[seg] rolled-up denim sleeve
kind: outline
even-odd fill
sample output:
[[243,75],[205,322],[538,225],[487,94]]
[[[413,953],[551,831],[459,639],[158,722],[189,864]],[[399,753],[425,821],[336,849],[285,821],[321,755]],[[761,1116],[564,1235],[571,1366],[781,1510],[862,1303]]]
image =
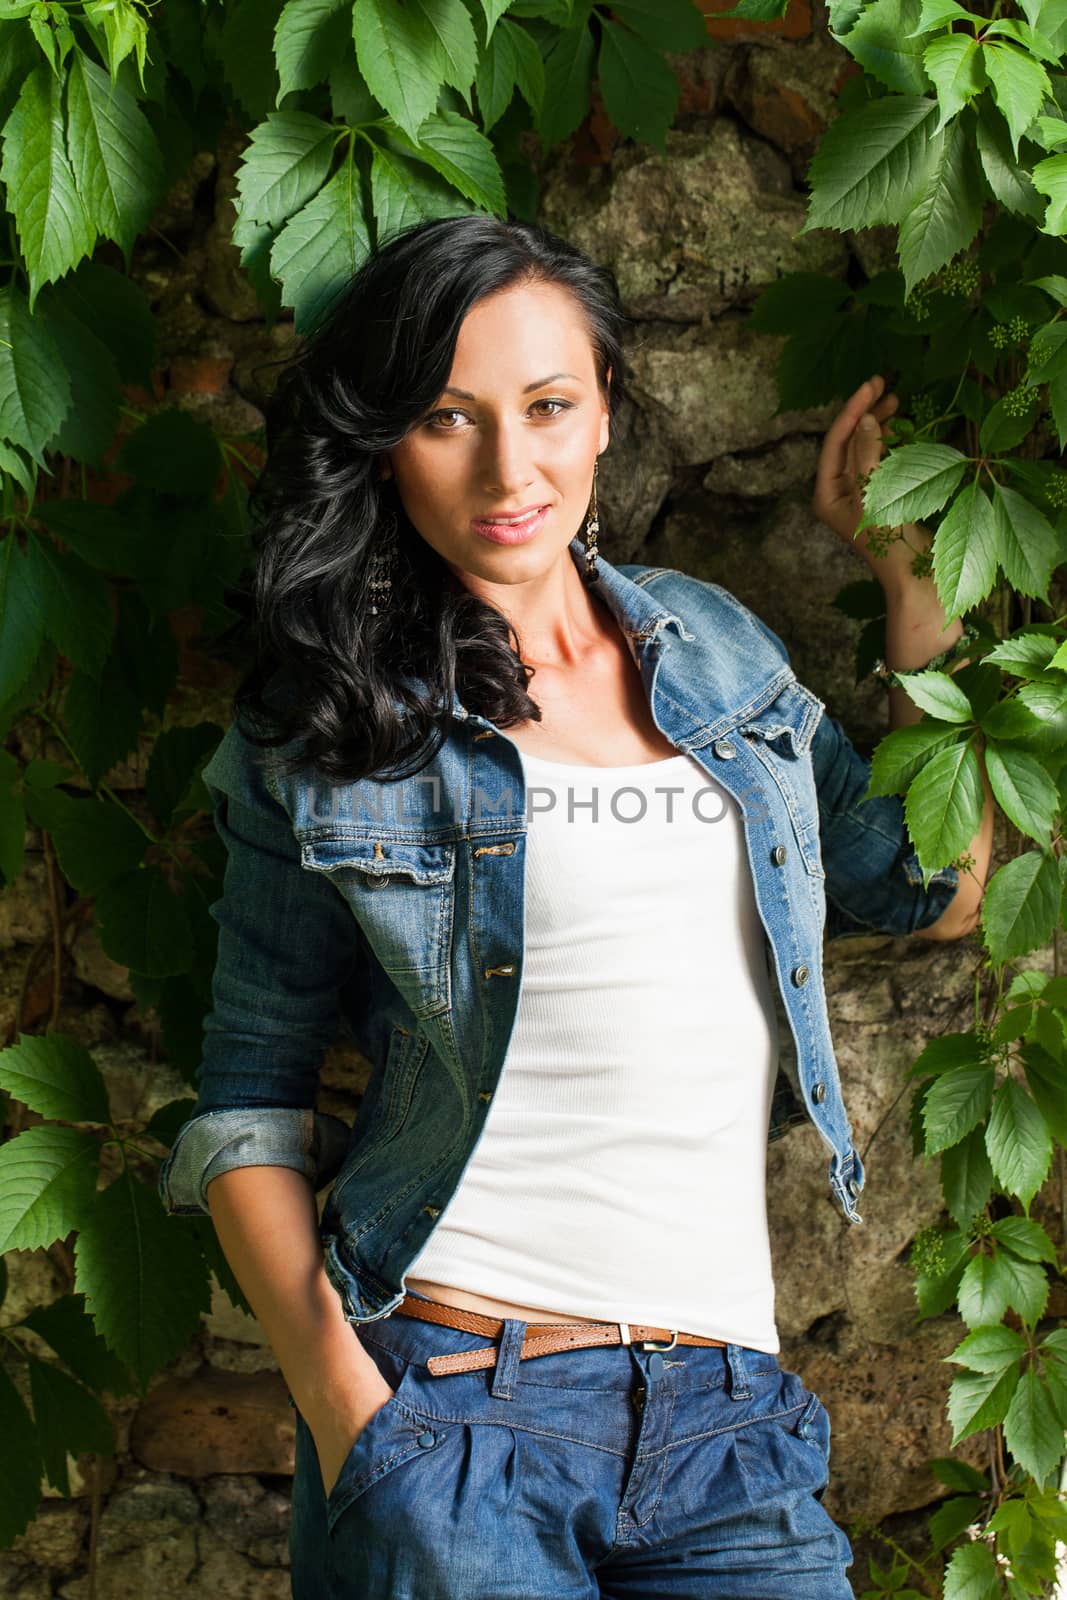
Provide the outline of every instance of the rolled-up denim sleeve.
[[204,1189],[213,1176],[240,1165],[285,1165],[304,1172],[320,1188],[341,1165],[349,1133],[345,1123],[315,1110],[322,1057],[339,1032],[339,993],[358,963],[360,931],[349,909],[328,880],[304,869],[289,817],[257,760],[258,752],[234,724],[202,773],[214,803],[214,824],[227,850],[222,895],[210,908],[220,934],[193,1114],[182,1126],[159,1173],[158,1189],[168,1212],[207,1211]]
[[870,778],[870,763],[855,750],[838,720],[824,712],[812,738],[811,753],[818,797],[822,857],[826,878],[826,934],[829,939],[878,932],[904,936],[928,927],[941,916],[955,896],[959,879],[958,871],[949,865],[933,872],[924,888],[922,869],[906,829],[903,802],[899,796],[875,796],[863,801]]

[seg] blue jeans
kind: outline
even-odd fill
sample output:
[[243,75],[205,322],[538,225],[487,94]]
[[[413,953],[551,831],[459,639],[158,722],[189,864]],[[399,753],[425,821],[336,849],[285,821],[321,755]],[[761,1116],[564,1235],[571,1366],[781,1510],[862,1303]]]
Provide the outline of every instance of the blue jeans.
[[497,1367],[435,1376],[424,1365],[431,1354],[485,1348],[487,1338],[395,1314],[360,1326],[358,1337],[395,1393],[362,1429],[326,1497],[313,1438],[298,1410],[290,1543],[293,1600],[854,1600],[845,1572],[852,1548],[820,1502],[828,1481],[830,1419],[818,1398],[772,1356],[740,1346],[680,1346],[663,1353],[625,1345],[564,1351],[518,1361],[526,1323],[509,1318],[502,1330]]

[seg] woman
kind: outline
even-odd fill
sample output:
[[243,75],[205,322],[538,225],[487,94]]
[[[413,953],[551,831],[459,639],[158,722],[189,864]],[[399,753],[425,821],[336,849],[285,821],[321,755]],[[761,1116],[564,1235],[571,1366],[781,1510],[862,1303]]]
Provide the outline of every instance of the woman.
[[[835,931],[959,936],[973,926],[988,858],[988,817],[972,847],[974,876],[943,869],[924,888],[895,798],[862,802],[869,771],[814,695],[797,683],[777,636],[720,588],[666,569],[610,566],[597,552],[596,469],[625,387],[615,280],[562,241],[527,226],[471,216],[426,224],[391,241],[360,271],[332,319],[284,376],[274,400],[256,587],[262,657],[233,726],[206,770],[228,859],[199,1100],[160,1176],[169,1210],[210,1210],[224,1251],[275,1352],[298,1417],[291,1543],[294,1596],[391,1600],[848,1596],[849,1543],[823,1510],[830,1426],[819,1400],[778,1365],[764,1183],[767,1135],[810,1117],[829,1147],[831,1192],[851,1221],[864,1178],[840,1095],[820,977],[827,902]],[[876,378],[853,395],[826,436],[815,508],[844,540],[860,520],[856,476],[874,465],[893,400]],[[959,636],[899,543],[882,559],[855,542],[887,589],[889,667],[920,667]],[[374,1070],[354,1130],[314,1109],[318,1066],[342,1015]],[[895,722],[919,715],[894,689]],[[335,1179],[320,1224],[313,1192]]]

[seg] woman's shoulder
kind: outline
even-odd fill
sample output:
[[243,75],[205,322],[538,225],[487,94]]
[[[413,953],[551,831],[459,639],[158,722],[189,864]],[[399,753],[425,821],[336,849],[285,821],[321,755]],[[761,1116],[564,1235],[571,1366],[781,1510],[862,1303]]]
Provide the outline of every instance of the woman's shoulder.
[[710,639],[726,649],[755,649],[760,656],[777,665],[789,665],[789,652],[780,637],[748,606],[720,584],[691,575],[678,569],[630,563],[615,569],[624,577],[655,594],[704,643]]

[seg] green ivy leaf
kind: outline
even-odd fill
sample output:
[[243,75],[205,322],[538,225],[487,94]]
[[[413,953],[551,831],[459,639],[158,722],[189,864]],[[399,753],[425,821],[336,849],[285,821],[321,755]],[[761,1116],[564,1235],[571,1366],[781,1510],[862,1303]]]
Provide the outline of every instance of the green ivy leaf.
[[962,724],[973,721],[974,715],[968,696],[953,676],[946,672],[925,670],[901,675],[902,684],[909,696],[918,707],[943,722]]
[[1051,1403],[1048,1390],[1033,1368],[1023,1372],[1007,1410],[1004,1421],[1005,1443],[1018,1464],[1041,1485],[1060,1461],[1064,1448],[1064,1432]]
[[848,51],[866,71],[896,93],[906,95],[923,95],[929,92],[930,82],[922,62],[923,42],[913,36],[921,11],[919,0],[874,0],[860,12],[848,33]]
[[515,87],[519,89],[536,116],[540,111],[544,101],[545,76],[543,59],[531,35],[517,24],[506,20],[497,25],[490,44],[479,64],[475,80],[482,126],[486,134],[498,122],[510,103]]
[[27,809],[32,819],[51,834],[63,875],[79,893],[91,896],[101,893],[108,884],[132,870],[140,860],[148,844],[148,838],[136,821],[120,806],[111,801],[97,798],[78,800],[61,793],[50,793],[42,789],[27,788]]
[[0,787],[0,877],[6,885],[12,884],[23,868],[25,856],[25,834],[26,824],[25,809],[17,787]]
[[141,708],[134,688],[124,673],[119,650],[112,649],[99,680],[76,671],[71,674],[63,701],[62,720],[68,742],[90,782],[97,785],[115,764],[135,749],[142,726]]
[[1023,955],[1045,944],[1050,939],[1060,914],[1060,885],[1055,860],[1040,851],[1030,851],[1002,865],[987,884],[982,906],[981,919],[986,943],[994,960],[999,962]]
[[1027,498],[995,481],[993,502],[999,560],[1009,584],[1021,593],[1033,597],[1046,598],[1052,569],[1057,559],[1058,543],[1055,531],[1040,511]]
[[289,93],[314,86],[328,78],[339,56],[352,49],[351,30],[352,0],[289,0],[281,11],[274,33],[274,50],[279,80],[277,104]]
[[985,750],[985,765],[994,797],[1011,822],[1025,834],[1040,843],[1047,841],[1052,830],[1053,820],[1059,809],[1058,791],[1044,767],[1032,756],[1019,750],[990,743]]
[[56,76],[43,61],[23,82],[18,100],[3,128],[3,156],[0,165],[0,179],[7,188],[7,204],[14,217],[29,278],[31,311],[42,284],[58,279],[93,250],[97,233],[78,189],[68,160],[63,102],[64,77]]
[[81,52],[76,52],[71,63],[68,97],[68,146],[71,165],[92,226],[101,234],[117,242],[128,261],[136,238],[143,232],[165,189],[164,158],[150,123],[121,81],[113,82],[106,71]]
[[933,550],[933,570],[938,595],[949,621],[971,609],[991,592],[996,581],[998,552],[994,514],[989,497],[976,481],[963,487],[948,507],[936,532]]
[[491,41],[499,19],[510,9],[511,0],[480,0],[486,23],[487,42]]
[[114,268],[95,262],[83,262],[74,273],[65,278],[56,292],[66,307],[106,345],[122,381],[150,386],[152,369],[156,358],[156,323],[140,285]]
[[1000,1589],[998,1570],[993,1552],[985,1543],[974,1542],[959,1546],[953,1553],[944,1578],[944,1600],[998,1600]]
[[42,1338],[80,1381],[96,1392],[120,1396],[129,1393],[131,1386],[128,1372],[112,1353],[96,1330],[86,1310],[84,1298],[81,1294],[67,1294],[45,1306],[35,1306],[23,1319],[24,1323]]
[[985,1209],[992,1192],[993,1175],[984,1140],[984,1128],[976,1127],[961,1141],[941,1152],[941,1183],[947,1209],[954,1220],[963,1228],[967,1227],[973,1218]]
[[920,520],[941,509],[956,489],[969,463],[966,457],[952,447],[938,444],[920,443],[899,447],[883,458],[871,476],[864,497],[864,527],[872,523],[895,526],[901,523]]
[[[417,2],[402,6],[394,0],[359,0],[353,11],[353,34],[360,70],[372,94],[410,138],[416,141],[420,126],[436,107],[440,87],[446,80],[446,63],[424,9]],[[473,60],[468,84],[474,77]]]
[[962,853],[978,831],[984,804],[984,795],[978,758],[971,743],[961,743],[933,755],[910,786],[905,801],[906,825],[924,866],[935,869],[949,863]]
[[931,1540],[935,1549],[939,1550],[952,1543],[971,1525],[979,1519],[981,1503],[977,1496],[953,1497],[945,1501],[929,1519],[928,1526]]
[[0,706],[10,700],[28,679],[44,639],[43,627],[33,591],[30,568],[16,540],[10,536],[0,541],[0,616],[4,619],[0,632]]
[[[410,153],[428,164],[477,207],[502,217],[506,212],[506,196],[501,172],[492,145],[467,118],[453,112],[445,111],[426,119],[419,130],[419,143],[410,145]],[[403,146],[406,136],[398,130],[395,136]]]
[[708,41],[706,18],[690,0],[617,0],[613,0],[611,11],[629,28],[659,50],[682,53],[706,45]]
[[939,142],[928,167],[926,183],[917,194],[898,228],[898,249],[907,294],[911,293],[916,284],[942,268],[972,242],[981,224],[985,192],[970,133],[958,118],[946,127],[944,133],[933,135]]
[[995,1175],[1007,1192],[1017,1194],[1026,1208],[1047,1176],[1052,1156],[1052,1140],[1044,1117],[1025,1089],[1010,1077],[1002,1083],[996,1092],[986,1132],[986,1143]]
[[43,454],[63,424],[71,403],[71,388],[52,335],[31,315],[26,299],[15,287],[0,288],[0,436],[25,449],[38,465],[44,467]]
[[0,1366],[0,1472],[3,1476],[4,1493],[0,1498],[0,1544],[8,1548],[37,1515],[40,1503],[40,1485],[43,1469],[35,1426],[14,1384],[4,1369]]
[[970,1066],[957,1067],[943,1073],[932,1084],[923,1104],[923,1117],[927,1155],[932,1155],[956,1144],[968,1134],[985,1115],[993,1098],[994,1074],[992,1066],[982,1063]]
[[210,1287],[204,1259],[190,1231],[169,1223],[157,1192],[125,1171],[98,1196],[94,1208],[81,1228],[75,1246],[77,1288],[84,1293],[97,1328],[113,1351],[133,1370],[144,1389],[152,1375],[178,1355],[198,1330],[200,1316],[210,1309]]
[[[763,289],[750,312],[747,325],[756,332],[785,335],[800,334],[810,329],[813,324],[834,321],[850,293],[849,287],[839,279],[812,272],[794,272],[773,281]],[[880,596],[884,594],[880,585],[875,584]],[[884,612],[884,596],[878,614]]]
[[27,541],[25,570],[44,631],[71,664],[98,678],[112,643],[114,625],[109,585],[70,552],[60,551],[48,538],[34,537]]
[[1019,1368],[1015,1367],[1000,1373],[960,1373],[952,1380],[947,1403],[948,1416],[954,1431],[952,1442],[953,1447],[971,1434],[1001,1422],[1019,1379]]
[[1043,674],[1057,654],[1057,639],[1051,634],[1032,632],[1022,632],[1000,643],[983,657],[985,663],[999,665],[1005,671],[1022,678],[1036,678]]
[[976,144],[982,167],[993,194],[1001,206],[1010,213],[1038,220],[1042,214],[1043,206],[1030,174],[1013,154],[1009,132],[988,95],[977,101]]
[[52,1123],[33,1126],[0,1146],[0,1251],[43,1249],[82,1226],[92,1207],[99,1170],[99,1144],[89,1133]]
[[71,1037],[54,1032],[42,1036],[20,1033],[18,1042],[0,1051],[0,1086],[39,1115],[63,1121],[109,1123],[110,1112],[106,1085],[89,1051]]
[[[940,109],[938,132],[985,88],[988,81],[982,61],[982,48],[975,37],[960,33],[941,34],[926,46],[922,55],[923,65],[935,85]],[[920,85],[911,92],[922,92]]]
[[1009,1305],[1022,1309],[1016,1302],[1022,1301],[1025,1306],[1033,1307],[1040,1293],[1042,1305],[1046,1288],[1044,1276],[1040,1269],[1017,1261],[1005,1252],[990,1255],[980,1252],[970,1260],[961,1280],[957,1297],[961,1317],[972,1328],[992,1323],[1002,1318]]
[[1043,1227],[1031,1219],[1012,1215],[999,1220],[992,1225],[992,1236],[1007,1247],[1015,1255],[1025,1260],[1044,1261],[1056,1265],[1056,1250]]
[[625,136],[646,141],[662,149],[676,113],[680,89],[677,77],[659,53],[628,29],[603,19],[598,64],[600,86],[606,112],[613,123]]
[[[273,49],[274,35],[283,0],[230,0],[223,10],[220,55],[225,76],[252,123],[261,123],[268,115],[278,98],[278,82]],[[358,11],[366,1],[359,0]]]
[[1027,1085],[1048,1126],[1059,1143],[1067,1146],[1067,1070],[1038,1043],[1026,1043],[1021,1051]]
[[36,315],[47,328],[59,352],[60,360],[71,384],[72,405],[54,442],[54,448],[77,461],[99,466],[113,441],[118,421],[120,399],[119,376],[108,349],[69,307],[62,292],[64,286],[46,286],[38,299]]
[[935,1477],[949,1488],[965,1493],[989,1493],[989,1477],[970,1465],[955,1458],[934,1458],[928,1462],[928,1466]]
[[118,457],[120,467],[137,478],[139,486],[173,496],[193,498],[212,497],[222,465],[222,457],[217,437],[208,425],[176,407],[169,407],[152,415],[124,441]]
[[894,730],[883,737],[873,753],[868,791],[864,799],[872,796],[904,793],[929,759],[938,752],[959,743],[961,731],[958,726],[945,726],[944,722],[921,721]]
[[371,169],[371,190],[378,247],[394,235],[427,218],[467,214],[469,206],[455,190],[424,164],[391,150],[375,146]]
[[562,30],[545,57],[545,95],[538,126],[543,146],[548,149],[560,144],[575,131],[587,113],[591,97],[595,63],[595,52],[592,36],[583,15],[580,26],[568,27]]
[[[310,114],[296,111],[272,112],[255,128],[237,177],[241,221],[263,222],[276,229],[304,207],[320,189],[329,172],[336,135],[331,125]],[[360,0],[355,15],[362,13],[369,0]]]
[[1011,44],[997,44],[986,41],[983,46],[984,64],[992,87],[993,97],[1009,128],[1014,156],[1018,161],[1020,140],[1041,109],[1044,99],[1053,95],[1046,70],[1026,51]]
[[188,971],[194,952],[188,916],[184,902],[176,895],[159,869],[142,867],[110,882],[96,897],[95,909],[98,932],[103,949],[115,961],[153,978]]
[[71,1493],[67,1462],[68,1454],[76,1456],[85,1453],[112,1456],[115,1450],[114,1430],[109,1416],[95,1396],[55,1364],[43,1361],[30,1354],[28,1358],[32,1404],[45,1475],[60,1495],[69,1498]]
[[[808,179],[812,189],[808,215],[800,235],[817,228],[862,229],[878,223],[895,224],[902,222],[916,196],[924,191],[939,151],[941,136],[932,134],[936,102],[925,97],[891,94],[838,114],[827,128],[809,168]],[[925,446],[911,448],[944,449],[948,447]]]
[[280,232],[271,251],[272,271],[283,283],[286,302],[294,307],[296,331],[303,333],[318,324],[328,313],[370,251],[370,239],[362,208],[359,173],[353,162],[346,162],[322,189]]
[[1016,1330],[998,1324],[976,1327],[945,1360],[955,1362],[974,1372],[989,1374],[999,1373],[1022,1361],[1028,1347],[1025,1338]]
[[162,732],[155,741],[145,780],[145,796],[160,823],[165,827],[173,820],[192,782],[220,741],[224,730],[216,723],[202,722],[192,726],[173,727]]
[[[1032,176],[1034,187],[1050,199],[1041,228],[1041,232],[1059,237],[1067,230],[1067,155],[1049,156],[1034,167]],[[1061,424],[1060,433],[1064,431]]]

